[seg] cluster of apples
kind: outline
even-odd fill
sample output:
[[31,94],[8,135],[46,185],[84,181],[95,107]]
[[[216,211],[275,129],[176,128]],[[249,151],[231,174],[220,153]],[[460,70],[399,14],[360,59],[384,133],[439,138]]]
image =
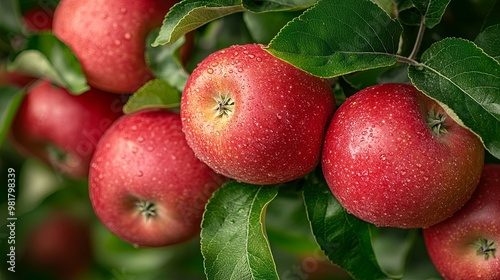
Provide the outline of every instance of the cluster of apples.
[[442,106],[409,84],[381,84],[363,89],[347,99],[334,113],[335,105],[330,86],[325,80],[310,75],[268,54],[263,46],[255,44],[223,49],[207,57],[191,74],[182,97],[181,110],[182,122],[188,143],[197,157],[218,173],[243,182],[266,185],[285,183],[305,176],[320,163],[327,183],[334,195],[349,213],[378,226],[402,228],[423,228],[430,256],[445,279],[498,279],[500,275],[500,263],[494,254],[500,238],[500,165],[484,165],[484,147],[476,135],[453,120]]
[[[149,31],[158,26],[174,2],[155,0],[133,1],[111,0],[88,1],[62,0],[55,11],[53,32],[72,49],[80,61],[92,90],[76,97],[44,80],[32,86],[18,113],[12,129],[12,137],[19,147],[55,166],[58,170],[71,176],[88,178],[91,203],[98,217],[111,232],[134,245],[151,247],[171,245],[189,240],[198,234],[205,204],[215,190],[229,179],[260,185],[282,184],[304,177],[320,165],[332,193],[349,212],[361,219],[379,226],[406,228],[423,228],[431,257],[442,274],[449,279],[468,278],[481,273],[493,279],[500,277],[500,263],[494,254],[500,237],[500,206],[500,167],[493,165],[484,167],[484,148],[479,137],[452,119],[447,109],[409,84],[381,84],[364,89],[347,99],[337,110],[330,84],[272,56],[259,44],[238,45],[217,51],[203,60],[191,74],[184,90],[179,113],[162,109],[149,109],[122,116],[121,109],[128,96],[153,77],[144,60],[144,42]],[[481,264],[481,271],[461,267],[459,256],[472,252],[467,259]],[[71,120],[68,126],[60,125],[63,119]]]

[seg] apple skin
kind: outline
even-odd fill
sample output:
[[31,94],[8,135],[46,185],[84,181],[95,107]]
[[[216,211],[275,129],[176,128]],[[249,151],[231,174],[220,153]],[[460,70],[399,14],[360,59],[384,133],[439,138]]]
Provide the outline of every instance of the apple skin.
[[[159,247],[181,243],[191,239],[200,233],[200,225],[206,202],[213,192],[225,182],[226,178],[217,174],[206,165],[197,159],[187,144],[184,135],[179,114],[161,109],[148,109],[124,116],[114,123],[101,139],[92,160],[89,178],[90,197],[94,211],[104,225],[113,233],[122,239],[136,246],[151,247]],[[154,208],[152,215],[146,211]],[[148,203],[155,205],[148,208]]]
[[102,90],[115,93],[132,93],[153,77],[146,63],[145,56],[146,37],[151,30],[161,26],[164,17],[168,11],[177,1],[169,0],[143,0],[139,1],[117,0],[62,0],[56,8],[54,16],[53,31],[56,36],[70,47],[79,60],[87,78],[89,85]]
[[[446,279],[500,279],[500,254],[498,250],[500,241],[500,164],[485,164],[480,183],[470,200],[456,213],[450,218],[424,230],[423,231],[427,249],[430,257],[440,274]],[[486,261],[484,254],[477,254],[477,248],[472,244],[477,243],[480,237],[493,242],[495,247],[494,256],[490,255]]]
[[283,183],[302,177],[315,168],[319,162],[322,143],[326,128],[335,108],[333,95],[329,84],[324,80],[308,74],[289,64],[277,59],[264,50],[263,45],[236,45],[213,53],[203,60],[192,73],[186,84],[181,101],[181,113],[184,131],[189,145],[200,159],[217,172],[242,182],[265,185]]
[[41,80],[30,87],[11,125],[10,138],[17,149],[29,156],[35,156],[53,167],[57,171],[75,178],[87,178],[91,157],[100,138],[109,126],[121,115],[124,102],[123,96],[92,89],[78,96],[72,95],[65,89],[52,85],[49,81]]
[[[403,228],[426,228],[449,217],[461,207],[470,198],[480,179],[484,157],[484,148],[479,138],[467,129],[459,125],[433,100],[427,97],[411,85],[399,84],[382,84],[363,89],[346,100],[335,113],[325,138],[322,156],[322,167],[325,178],[332,192],[347,211],[361,219],[379,226]],[[436,124],[441,124],[441,131],[439,137],[432,131],[426,121],[431,115],[437,118]]]
[[93,253],[90,229],[89,224],[74,215],[67,214],[63,210],[52,212],[46,217],[30,231],[25,242],[23,242],[23,248],[21,256],[21,271],[42,272],[55,278],[50,279],[81,279],[82,275],[90,268]]

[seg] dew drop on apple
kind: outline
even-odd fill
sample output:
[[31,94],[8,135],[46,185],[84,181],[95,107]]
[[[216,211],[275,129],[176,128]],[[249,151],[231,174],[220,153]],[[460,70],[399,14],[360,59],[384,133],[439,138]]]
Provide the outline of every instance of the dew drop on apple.
[[144,142],[144,138],[141,136],[139,136],[137,140],[139,143]]
[[117,46],[121,45],[121,41],[116,39],[115,41],[114,39],[114,44]]
[[143,172],[139,170],[138,172],[137,170],[137,175],[138,177],[142,177],[143,176]]
[[131,34],[127,32],[127,33],[124,34],[124,38],[127,40],[131,39]]
[[124,7],[123,6],[120,10],[120,11],[122,14],[126,14],[127,13],[127,9]]
[[208,74],[211,74],[215,71],[211,68],[208,68],[207,71]]

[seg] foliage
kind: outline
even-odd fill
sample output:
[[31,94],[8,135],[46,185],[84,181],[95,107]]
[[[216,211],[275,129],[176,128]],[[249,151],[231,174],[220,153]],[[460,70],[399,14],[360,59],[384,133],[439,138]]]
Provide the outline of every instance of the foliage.
[[[184,0],[173,7],[166,16],[161,29],[150,33],[146,55],[150,66],[157,79],[149,82],[131,96],[124,110],[128,113],[149,107],[177,108],[182,90],[192,68],[209,53],[230,45],[255,42],[267,44],[267,52],[309,73],[335,82],[335,93],[345,98],[362,88],[375,83],[409,81],[427,95],[441,103],[456,121],[471,130],[481,138],[488,153],[487,162],[500,162],[500,25],[498,21],[499,5],[492,0],[470,1],[428,0],[315,0]],[[157,279],[183,277],[194,279],[297,279],[313,278],[327,267],[325,275],[339,279],[386,279],[439,277],[422,247],[422,238],[419,230],[379,229],[347,213],[331,194],[321,173],[317,170],[304,178],[279,186],[254,186],[232,181],[217,191],[207,205],[202,225],[201,238],[179,247],[155,249],[136,249],[122,242],[105,230],[94,217],[87,217],[96,239],[95,269],[89,273],[89,279]],[[88,86],[78,61],[69,48],[50,33],[33,34],[27,31],[20,20],[21,6],[16,0],[0,1],[0,54],[8,70],[25,72],[38,77],[45,77],[77,94],[86,90]],[[3,86],[0,90],[0,168],[12,167],[25,173],[43,170],[39,175],[57,186],[38,193],[37,203],[26,210],[19,231],[29,231],[29,224],[49,208],[64,201],[78,201],[82,193],[68,190],[73,181],[53,174],[12,151],[10,143],[5,141],[9,126],[24,95],[24,89]],[[196,37],[193,54],[185,66],[180,62],[178,49],[185,41],[184,36],[193,31]],[[19,194],[32,193],[27,178],[17,188]],[[6,242],[1,241],[0,251],[6,252]],[[7,202],[2,197],[2,216]]]

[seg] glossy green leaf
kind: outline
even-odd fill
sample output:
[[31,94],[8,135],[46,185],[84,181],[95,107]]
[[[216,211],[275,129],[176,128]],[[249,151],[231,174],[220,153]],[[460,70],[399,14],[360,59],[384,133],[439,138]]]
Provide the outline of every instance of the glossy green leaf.
[[486,149],[496,157],[500,159],[500,63],[487,55],[473,43],[464,39],[448,38],[435,43],[424,52],[421,59],[423,64],[410,66],[409,75],[412,82],[417,88],[431,97],[445,104],[448,112],[457,122],[469,128],[481,137]]
[[432,28],[440,22],[443,15],[448,5],[451,0],[396,0],[398,7],[398,16],[400,21],[408,25],[420,25],[423,18],[424,24],[427,28]]
[[0,146],[2,146],[6,138],[11,124],[24,97],[24,90],[14,87],[0,87]]
[[348,272],[354,279],[363,280],[385,279],[389,278],[382,270],[377,262],[375,254],[372,245],[370,224],[359,219],[348,213],[335,198],[332,194],[323,177],[311,172],[303,189],[303,193],[306,209],[313,233],[319,245],[331,261]]
[[256,13],[278,11],[291,11],[304,9],[311,6],[317,0],[263,0],[259,1],[249,0],[184,0],[171,8],[164,21],[159,34],[153,44],[155,46],[173,43],[183,35],[204,25],[212,21],[234,13],[248,11]]
[[166,16],[159,33],[152,46],[156,46],[173,43],[185,34],[202,26],[209,22],[233,13],[244,11],[241,0],[185,0],[175,5],[174,5]]
[[334,77],[358,71],[393,65],[397,62],[395,55],[397,51],[402,28],[398,22],[392,19],[376,4],[368,0],[338,0],[334,1],[320,0],[317,4],[300,16],[285,26],[271,42],[267,50],[273,55],[286,61],[307,72],[320,77]]
[[84,73],[78,60],[69,47],[62,42],[51,33],[40,33],[31,36],[28,40],[26,48],[11,57],[7,67],[11,71],[16,71],[28,74],[35,77],[46,78],[58,85],[67,88],[72,94],[81,94],[89,89]]
[[180,93],[176,89],[166,82],[162,80],[156,79],[148,82],[144,85],[129,98],[123,109],[125,114],[130,114],[137,111],[144,109],[151,108],[174,108],[179,106],[180,102]]
[[183,37],[171,45],[153,47],[150,45],[158,33],[158,29],[149,35],[147,39],[146,56],[148,65],[153,72],[155,77],[164,80],[181,92],[182,92],[189,76],[189,75],[184,68],[179,53],[179,49],[185,43],[185,38]]
[[223,280],[258,279],[267,280],[278,279],[276,269],[264,228],[264,219],[266,207],[276,196],[278,192],[277,186],[257,186],[233,181],[226,184],[216,191],[207,204],[202,223],[201,240],[201,247],[207,279],[212,280],[219,279]]
[[487,54],[491,56],[498,61],[500,61],[500,24],[496,24],[498,25],[493,25],[486,28],[477,36],[475,40],[475,44],[484,50]]

